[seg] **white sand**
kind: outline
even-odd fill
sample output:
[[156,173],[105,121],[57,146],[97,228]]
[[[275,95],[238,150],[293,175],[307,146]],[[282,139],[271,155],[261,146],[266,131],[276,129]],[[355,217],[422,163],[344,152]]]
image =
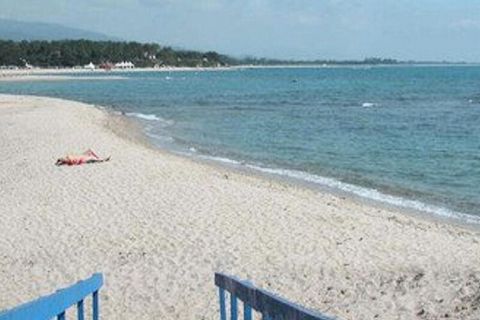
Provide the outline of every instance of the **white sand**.
[[[102,319],[217,319],[217,291],[213,283],[213,272],[220,271],[250,279],[257,284],[296,302],[344,319],[437,319],[448,315],[450,319],[480,319],[480,232],[443,223],[423,220],[359,203],[354,200],[239,173],[223,168],[202,164],[147,147],[130,134],[137,132],[131,123],[85,104],[54,99],[0,95],[0,299],[0,309],[8,308],[70,284],[95,272],[103,272],[107,282],[101,292]],[[112,155],[112,162],[74,167],[55,167],[55,160],[66,153],[79,152],[91,147],[103,155]]]
[[[215,71],[225,71],[244,68],[249,66],[232,66],[230,67],[173,67],[151,68],[142,68],[120,69],[115,68],[107,71],[99,68],[95,69],[58,68],[57,69],[51,68],[19,69],[0,69],[0,82],[34,81],[51,81],[74,80],[99,80],[106,79],[110,80],[117,79],[124,79],[124,77],[118,75],[118,74],[144,72],[192,72]],[[117,74],[116,76],[111,74]],[[83,75],[80,77],[77,75]]]
[[91,76],[59,75],[37,74],[19,74],[17,75],[8,75],[0,76],[0,82],[14,82],[37,81],[55,81],[78,80],[85,80],[83,81],[92,80],[122,80],[126,77],[114,76]]

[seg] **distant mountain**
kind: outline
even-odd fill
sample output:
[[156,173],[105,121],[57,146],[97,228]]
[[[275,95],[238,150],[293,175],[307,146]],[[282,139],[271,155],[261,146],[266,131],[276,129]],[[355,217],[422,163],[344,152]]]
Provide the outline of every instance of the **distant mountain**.
[[7,40],[13,40],[17,41],[24,40],[52,40],[75,39],[103,40],[101,41],[110,40],[119,40],[119,38],[111,37],[104,34],[67,27],[58,24],[38,22],[25,22],[12,20],[0,19],[0,39]]

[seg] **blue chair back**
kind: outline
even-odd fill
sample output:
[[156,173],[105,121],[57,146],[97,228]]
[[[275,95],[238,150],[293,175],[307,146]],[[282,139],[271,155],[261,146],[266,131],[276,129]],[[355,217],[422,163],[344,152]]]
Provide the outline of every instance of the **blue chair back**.
[[269,292],[256,287],[248,281],[243,281],[231,276],[226,275],[219,273],[215,273],[215,285],[219,288],[220,316],[220,320],[227,320],[226,292],[228,292],[230,297],[230,320],[238,320],[238,307],[237,300],[243,301],[243,314],[244,320],[252,320],[252,309],[262,315],[262,319],[267,320],[331,320],[333,319],[316,312],[307,309],[299,305],[295,304]]
[[101,273],[97,273],[88,279],[79,282],[67,288],[57,290],[55,293],[18,306],[12,309],[0,312],[0,320],[48,320],[55,317],[59,320],[64,320],[67,309],[75,304],[77,308],[77,320],[84,320],[84,300],[88,295],[92,294],[92,320],[99,320],[99,299],[98,294],[99,290],[103,284],[103,277]]

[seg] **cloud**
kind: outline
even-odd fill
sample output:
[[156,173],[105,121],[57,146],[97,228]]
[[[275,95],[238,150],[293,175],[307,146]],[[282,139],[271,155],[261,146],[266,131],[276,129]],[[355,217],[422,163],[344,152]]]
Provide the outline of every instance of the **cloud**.
[[148,7],[162,7],[175,4],[176,3],[178,3],[178,1],[172,0],[138,0],[138,3],[143,6]]
[[470,19],[462,19],[457,21],[456,21],[450,25],[455,29],[466,30],[480,30],[480,20]]

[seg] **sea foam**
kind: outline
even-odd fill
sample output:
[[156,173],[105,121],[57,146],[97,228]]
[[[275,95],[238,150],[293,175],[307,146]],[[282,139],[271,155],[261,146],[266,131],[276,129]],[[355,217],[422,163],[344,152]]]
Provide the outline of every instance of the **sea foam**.
[[126,113],[127,117],[128,116],[139,118],[145,120],[156,121],[160,121],[161,119],[157,116],[155,114],[151,114],[135,113]]
[[172,120],[170,120],[162,118],[154,114],[149,114],[137,113],[133,112],[131,113],[126,113],[127,116],[138,118],[144,120],[151,121],[155,121],[160,123],[164,125],[171,125],[175,122]]
[[[425,203],[420,201],[408,199],[398,196],[390,195],[374,189],[358,186],[340,181],[333,178],[325,177],[297,170],[267,167],[245,163],[245,162],[223,157],[202,155],[194,155],[198,158],[222,163],[239,167],[245,167],[255,171],[281,177],[291,178],[298,181],[312,183],[321,187],[325,187],[330,189],[344,192],[368,200],[372,200],[375,202],[402,208],[430,214],[436,216],[468,223],[476,224],[480,224],[480,217],[448,209],[443,207]],[[179,152],[184,155],[193,156],[193,149],[188,152]]]
[[[302,171],[276,168],[265,167],[252,164],[246,164],[243,162],[223,157],[201,155],[197,155],[198,158],[219,162],[229,165],[246,167],[255,171],[272,175],[289,178],[314,184],[319,186],[324,187],[354,195],[367,200],[372,200],[376,202],[401,208],[408,209],[430,214],[436,216],[474,224],[480,224],[480,217],[452,210],[446,208],[425,203],[420,201],[407,199],[397,196],[386,194],[377,190],[363,187],[339,181],[335,179],[307,173]],[[189,155],[192,156],[191,152]]]
[[358,186],[342,182],[332,178],[324,177],[296,170],[270,168],[253,165],[246,165],[247,167],[264,173],[287,177],[299,180],[342,191],[358,196],[362,198],[368,199],[394,206],[419,211],[446,218],[458,220],[469,223],[480,224],[480,217],[452,210],[442,207],[400,197],[383,193],[377,190]]

